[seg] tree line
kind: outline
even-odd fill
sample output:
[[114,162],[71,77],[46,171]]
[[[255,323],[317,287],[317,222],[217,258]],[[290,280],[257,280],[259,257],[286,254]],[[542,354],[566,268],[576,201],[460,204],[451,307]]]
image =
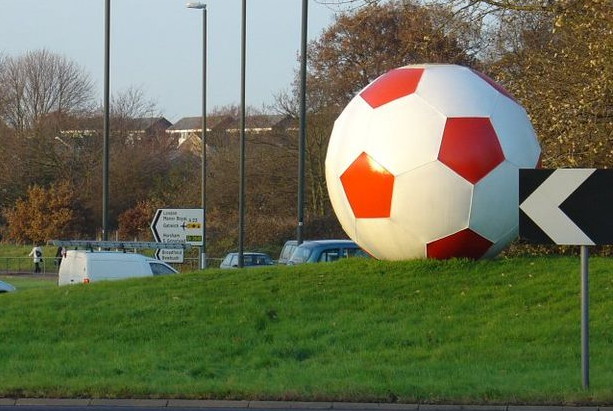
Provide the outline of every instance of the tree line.
[[[305,238],[343,236],[330,205],[325,184],[324,160],[334,120],[353,96],[382,73],[402,65],[425,63],[451,63],[470,66],[499,81],[527,110],[543,148],[542,167],[610,167],[612,158],[613,120],[613,58],[613,12],[610,0],[527,0],[520,2],[485,0],[423,1],[325,0],[343,5],[332,24],[308,45],[307,94],[307,177]],[[98,233],[101,218],[102,116],[89,76],[78,64],[45,49],[14,57],[0,56],[0,228],[3,242],[39,242],[54,238],[94,238]],[[122,239],[149,239],[149,223],[156,208],[200,207],[200,158],[175,154],[176,143],[165,132],[143,141],[134,138],[131,123],[134,119],[161,115],[140,89],[130,89],[112,98],[110,172],[110,223]],[[246,247],[265,249],[295,236],[297,184],[297,132],[291,131],[287,144],[270,144],[255,136],[247,135],[246,194]],[[207,200],[208,253],[218,256],[236,247],[238,235],[238,155],[236,143],[209,149]],[[277,94],[271,111],[298,116],[298,76],[286,90]],[[72,137],[67,131],[85,128],[92,130],[88,136]],[[209,114],[233,114],[237,108],[222,107]]]

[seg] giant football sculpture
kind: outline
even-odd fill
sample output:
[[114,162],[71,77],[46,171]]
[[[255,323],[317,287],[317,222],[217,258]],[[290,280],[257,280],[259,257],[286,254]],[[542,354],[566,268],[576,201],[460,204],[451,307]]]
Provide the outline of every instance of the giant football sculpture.
[[335,122],[326,157],[326,179],[332,205],[344,229],[351,238],[376,258],[391,260],[464,257],[476,259],[497,255],[518,234],[518,168],[536,168],[540,157],[540,146],[524,109],[507,91],[484,75],[468,68],[455,65],[419,65],[395,69],[379,77],[353,98]]

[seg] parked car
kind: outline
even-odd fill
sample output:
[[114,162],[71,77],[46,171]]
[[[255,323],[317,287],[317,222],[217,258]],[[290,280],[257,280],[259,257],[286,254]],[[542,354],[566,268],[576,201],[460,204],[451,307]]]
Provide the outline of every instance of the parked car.
[[287,265],[293,265],[305,263],[331,262],[342,258],[357,257],[368,257],[370,256],[354,242],[350,240],[312,240],[304,243],[297,247],[288,262]]
[[63,285],[94,282],[104,280],[117,280],[129,278],[173,274],[178,273],[173,267],[159,260],[134,253],[103,251],[69,250],[61,263],[58,274],[58,285]]
[[[243,267],[255,267],[275,265],[272,259],[268,254],[256,252],[243,252]],[[220,268],[227,269],[238,268],[239,253],[235,252],[227,254],[220,265]]]
[[286,265],[297,247],[298,247],[297,240],[289,240],[287,241],[286,241],[280,253],[279,257],[277,261],[277,264],[284,265]]
[[16,288],[10,284],[6,283],[7,282],[0,281],[0,293],[11,292],[17,291],[16,290]]

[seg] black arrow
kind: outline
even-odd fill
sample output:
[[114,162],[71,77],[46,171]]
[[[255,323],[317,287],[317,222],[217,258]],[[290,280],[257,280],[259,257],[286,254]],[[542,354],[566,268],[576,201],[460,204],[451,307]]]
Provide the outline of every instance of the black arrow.
[[162,209],[158,209],[155,214],[154,219],[151,226],[155,241],[157,242],[161,242],[161,239],[157,230],[156,226],[159,219],[162,213]]
[[560,209],[570,218],[593,240],[595,244],[609,244],[613,243],[613,170],[609,169],[598,169],[560,205]]

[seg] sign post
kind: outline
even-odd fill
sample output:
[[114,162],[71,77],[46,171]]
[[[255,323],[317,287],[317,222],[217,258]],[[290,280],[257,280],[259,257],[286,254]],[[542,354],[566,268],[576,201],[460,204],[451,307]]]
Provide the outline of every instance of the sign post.
[[576,245],[581,246],[581,320],[582,380],[584,390],[589,388],[589,246],[598,245],[613,244],[613,220],[609,208],[613,201],[613,169],[520,169],[519,174],[519,232],[521,237],[530,242],[541,244]]
[[[156,242],[167,243],[184,243],[193,246],[198,246],[202,247],[204,243],[203,229],[204,225],[204,214],[203,209],[158,209],[155,215],[150,227]],[[160,250],[155,256],[167,262],[183,262],[183,253],[169,250]]]
[[582,357],[581,361],[582,367],[582,380],[584,389],[589,389],[589,250],[587,246],[581,245],[581,308],[581,335]]

